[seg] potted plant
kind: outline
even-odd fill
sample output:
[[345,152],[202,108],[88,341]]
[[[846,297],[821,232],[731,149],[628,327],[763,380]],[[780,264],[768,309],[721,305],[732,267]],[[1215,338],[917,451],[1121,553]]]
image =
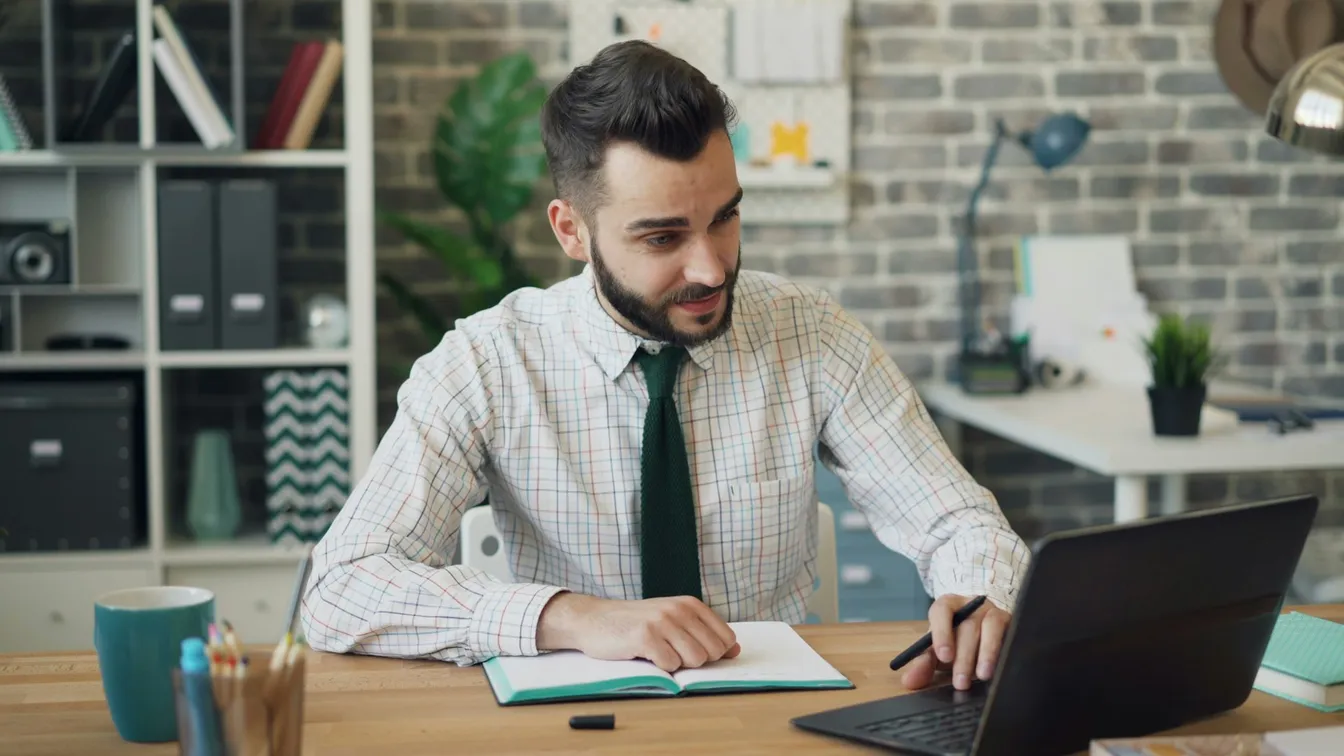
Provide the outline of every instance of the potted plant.
[[1208,381],[1220,365],[1220,356],[1213,346],[1209,328],[1201,323],[1189,322],[1174,314],[1165,314],[1159,317],[1150,337],[1144,339],[1145,352],[1151,370],[1152,384],[1147,388],[1154,432],[1158,436],[1195,436],[1199,434],[1202,409],[1206,398]]
[[439,260],[448,277],[459,283],[452,311],[442,312],[412,286],[385,271],[378,276],[382,287],[416,320],[431,348],[457,319],[498,303],[509,292],[538,282],[519,264],[508,224],[529,204],[546,167],[538,114],[548,91],[537,77],[534,62],[522,51],[495,59],[451,93],[438,115],[431,146],[437,188],[445,201],[459,211],[465,222],[465,234],[395,212],[379,212],[380,220]]

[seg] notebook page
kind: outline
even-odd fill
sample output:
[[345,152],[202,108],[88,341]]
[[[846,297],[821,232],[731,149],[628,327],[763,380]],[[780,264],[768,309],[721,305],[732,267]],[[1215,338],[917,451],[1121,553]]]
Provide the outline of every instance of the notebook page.
[[605,660],[589,657],[578,651],[567,650],[527,657],[496,657],[499,668],[505,673],[511,687],[516,691],[543,688],[554,688],[602,682],[627,678],[650,677],[669,678],[668,674],[649,662],[637,660]]
[[718,660],[699,668],[678,670],[673,676],[683,687],[703,682],[786,682],[843,681],[845,677],[822,657],[786,622],[730,622],[742,651],[736,658]]

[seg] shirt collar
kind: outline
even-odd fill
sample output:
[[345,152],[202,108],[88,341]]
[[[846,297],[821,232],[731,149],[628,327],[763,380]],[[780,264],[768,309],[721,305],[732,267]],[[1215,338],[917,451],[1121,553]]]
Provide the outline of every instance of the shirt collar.
[[[584,285],[577,287],[572,310],[580,337],[609,379],[614,380],[628,367],[636,350],[647,344],[660,346],[665,343],[645,338],[631,332],[611,317],[598,298],[595,280],[591,265],[586,265],[583,272]],[[693,362],[703,370],[709,370],[712,366],[714,353],[721,338],[687,348]]]

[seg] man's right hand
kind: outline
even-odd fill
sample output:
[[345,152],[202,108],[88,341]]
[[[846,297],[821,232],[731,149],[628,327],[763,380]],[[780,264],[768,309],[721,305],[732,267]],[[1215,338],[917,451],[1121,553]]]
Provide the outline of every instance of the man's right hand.
[[736,657],[740,651],[732,629],[701,601],[689,596],[627,601],[604,599],[563,591],[551,599],[541,614],[537,637],[538,649],[544,651],[573,649],[595,658],[614,660],[646,659],[669,673],[682,668],[694,668],[720,659]]

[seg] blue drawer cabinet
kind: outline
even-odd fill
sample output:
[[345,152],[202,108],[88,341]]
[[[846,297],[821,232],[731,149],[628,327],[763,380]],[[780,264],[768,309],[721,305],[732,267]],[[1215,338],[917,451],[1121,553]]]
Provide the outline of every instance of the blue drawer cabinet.
[[818,461],[816,467],[816,484],[818,499],[833,508],[836,520],[836,547],[839,577],[838,597],[841,621],[925,620],[931,600],[925,591],[912,562],[881,543],[868,527],[862,515],[850,505],[840,480]]

